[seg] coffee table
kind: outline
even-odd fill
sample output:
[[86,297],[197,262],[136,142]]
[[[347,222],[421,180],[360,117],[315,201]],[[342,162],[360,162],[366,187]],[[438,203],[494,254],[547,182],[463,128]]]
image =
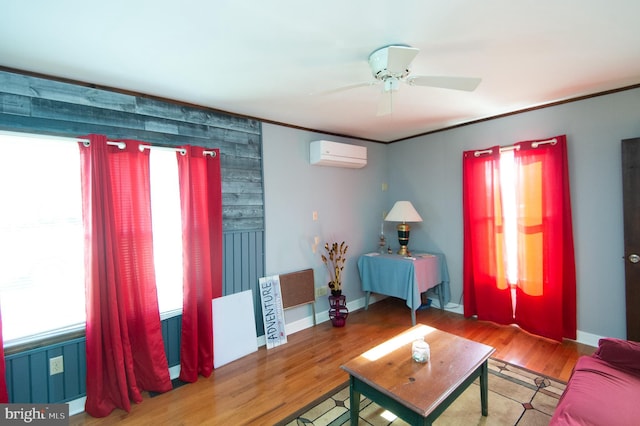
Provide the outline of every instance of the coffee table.
[[[450,334],[422,324],[419,324],[381,344],[346,363],[342,367],[350,376],[350,413],[351,425],[357,425],[359,416],[360,394],[364,395],[381,406],[412,425],[430,425],[476,378],[480,377],[481,408],[483,417],[488,415],[488,373],[487,360],[494,351],[492,347]],[[430,346],[432,359],[427,363],[416,363],[411,356],[412,342],[421,336]]]

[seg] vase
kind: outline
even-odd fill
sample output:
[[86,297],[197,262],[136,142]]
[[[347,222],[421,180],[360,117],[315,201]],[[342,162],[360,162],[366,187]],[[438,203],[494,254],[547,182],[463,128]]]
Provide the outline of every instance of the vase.
[[335,296],[331,295],[329,298],[329,303],[330,307],[329,312],[329,317],[334,327],[342,327],[345,325],[347,317],[349,312],[346,303],[346,297],[342,295]]

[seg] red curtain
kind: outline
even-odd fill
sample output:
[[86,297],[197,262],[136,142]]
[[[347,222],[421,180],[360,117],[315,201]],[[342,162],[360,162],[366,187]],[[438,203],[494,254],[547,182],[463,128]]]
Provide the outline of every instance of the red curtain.
[[502,215],[500,191],[500,177],[499,172],[500,150],[497,146],[483,151],[482,155],[477,155],[475,151],[463,152],[463,215],[464,237],[463,281],[464,301],[464,316],[469,317],[476,314],[479,319],[488,320],[507,325],[512,322],[511,294],[505,278],[505,270],[503,262]]
[[183,290],[183,306],[181,338],[181,366],[180,379],[187,382],[195,382],[199,374],[209,378],[213,369],[213,344],[212,299],[222,295],[222,209],[220,175],[220,159],[219,150],[206,151],[200,147],[185,146],[185,154],[177,153],[179,173],[183,236],[183,267],[184,271]]
[[8,403],[8,395],[6,383],[6,371],[5,362],[3,340],[2,331],[2,327],[1,312],[0,315],[0,403]]
[[563,134],[554,138],[556,142],[536,146],[538,141],[529,141],[516,144],[519,148],[514,151],[517,174],[517,204],[521,207],[518,213],[518,253],[519,263],[516,293],[516,322],[525,330],[560,341],[564,337],[576,340],[576,281],[566,139]]
[[142,402],[142,390],[162,392],[172,389],[162,337],[153,265],[149,180],[149,166],[148,151],[141,152],[137,141],[127,141],[125,150],[108,144],[105,136],[90,135],[90,147],[80,145],[83,201],[83,218],[85,230],[87,399],[85,409],[91,416],[104,417],[116,408],[130,411],[130,401]]
[[576,280],[566,145],[565,135],[553,138],[556,142],[539,144],[535,141],[515,143],[514,157],[516,174],[517,238],[518,276],[515,285],[515,316],[512,310],[511,289],[505,277],[505,259],[503,219],[500,191],[499,146],[482,151],[468,151],[463,154],[464,286],[464,316],[476,315],[480,318],[503,324],[515,323],[530,332],[559,341],[564,337],[576,339]]

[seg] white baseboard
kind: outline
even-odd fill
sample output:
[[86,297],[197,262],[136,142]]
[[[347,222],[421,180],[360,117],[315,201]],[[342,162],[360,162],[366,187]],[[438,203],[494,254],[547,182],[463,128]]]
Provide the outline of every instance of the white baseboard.
[[598,347],[598,341],[605,336],[601,336],[590,333],[585,332],[578,330],[577,333],[577,337],[576,342],[587,345],[595,347]]
[[181,369],[180,365],[175,365],[177,366],[170,367],[169,370],[170,375],[170,379],[173,380],[179,377]]
[[[309,316],[302,319],[286,324],[285,328],[287,335],[293,334],[297,332],[313,326],[313,318]],[[365,298],[361,298],[353,301],[347,302],[347,308],[351,311],[355,311],[364,307],[365,305]],[[316,324],[329,321],[328,311],[324,311],[322,312],[316,312]],[[370,304],[374,303],[382,299],[379,296],[372,294],[370,298]],[[259,338],[258,343],[259,346],[265,345],[265,341],[261,343]]]
[[[461,314],[465,313],[463,311],[463,305],[452,303],[447,303],[444,308],[444,310],[455,313]],[[431,307],[438,309],[440,309],[440,303],[438,299],[434,298],[431,302]]]
[[69,415],[72,416],[84,412],[86,397],[82,397],[68,402],[69,408]]
[[[583,344],[594,347],[598,347],[598,340],[604,337],[590,333],[577,330],[577,337],[575,341],[578,343]],[[446,311],[462,314],[464,313],[464,306],[458,304],[448,303],[445,307]],[[432,307],[439,308],[439,301],[436,299],[432,301]]]

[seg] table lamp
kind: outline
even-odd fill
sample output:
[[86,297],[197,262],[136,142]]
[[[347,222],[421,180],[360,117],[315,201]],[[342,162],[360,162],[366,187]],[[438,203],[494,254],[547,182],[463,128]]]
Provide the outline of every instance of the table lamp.
[[422,219],[410,201],[397,201],[385,218],[385,221],[400,222],[397,226],[398,238],[400,246],[398,253],[400,255],[407,256],[411,255],[408,249],[408,246],[410,232],[410,225],[406,222],[422,222]]

